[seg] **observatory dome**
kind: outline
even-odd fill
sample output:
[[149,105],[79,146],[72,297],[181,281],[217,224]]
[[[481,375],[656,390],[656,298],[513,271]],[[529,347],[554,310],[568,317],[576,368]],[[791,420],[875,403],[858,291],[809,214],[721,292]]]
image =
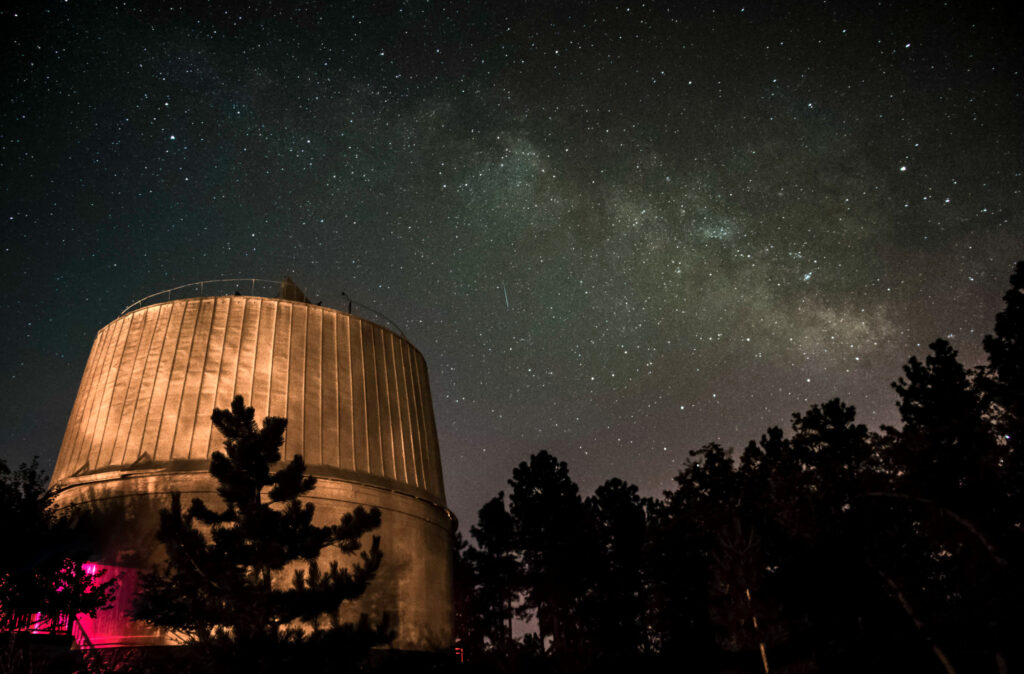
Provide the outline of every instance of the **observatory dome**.
[[105,523],[102,563],[125,570],[117,604],[92,623],[95,645],[122,646],[168,643],[168,638],[126,618],[136,574],[162,556],[155,536],[159,510],[169,505],[172,492],[180,492],[185,503],[195,497],[216,503],[215,483],[208,473],[210,455],[223,444],[210,419],[213,408],[226,408],[237,394],[256,410],[256,417],[279,416],[289,420],[281,457],[301,456],[319,483],[307,499],[315,505],[318,523],[334,522],[357,505],[380,508],[383,565],[348,617],[388,615],[397,634],[393,648],[432,651],[452,645],[451,548],[454,521],[446,503],[425,358],[400,333],[354,313],[313,304],[287,279],[276,297],[242,294],[175,298],[132,307],[97,333],[74,404],[51,481],[57,508],[90,509]]

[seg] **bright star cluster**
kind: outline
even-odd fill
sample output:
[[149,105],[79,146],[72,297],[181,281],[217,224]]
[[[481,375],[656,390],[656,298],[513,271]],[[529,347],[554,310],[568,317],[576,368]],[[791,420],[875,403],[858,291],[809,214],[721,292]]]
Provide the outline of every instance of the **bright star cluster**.
[[841,3],[499,2],[293,2],[187,6],[43,1],[6,4],[0,116],[0,202],[3,208],[0,455],[17,462],[37,454],[52,467],[93,336],[131,301],[164,288],[204,279],[291,276],[316,300],[343,307],[342,292],[395,318],[429,364],[450,505],[464,522],[503,485],[515,464],[543,448],[566,460],[585,494],[613,475],[635,482],[649,495],[667,487],[691,450],[712,439],[736,447],[816,403],[839,395],[872,427],[897,421],[890,383],[908,357],[939,336],[950,338],[970,365],[978,362],[1014,260],[1024,257],[1024,125],[1019,11],[1013,5],[915,2]]

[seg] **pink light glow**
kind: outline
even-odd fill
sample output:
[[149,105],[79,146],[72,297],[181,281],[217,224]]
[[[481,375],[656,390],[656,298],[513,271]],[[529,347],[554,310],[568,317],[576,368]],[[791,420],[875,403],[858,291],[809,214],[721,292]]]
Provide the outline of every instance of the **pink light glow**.
[[91,563],[83,564],[84,573],[93,576],[103,572],[102,579],[118,578],[118,585],[112,604],[106,608],[98,611],[96,617],[92,618],[85,614],[77,616],[77,623],[91,646],[97,648],[103,648],[123,646],[133,646],[153,639],[152,634],[144,625],[130,620],[129,615],[138,586],[138,569]]
[[34,634],[70,633],[81,648],[104,648],[146,645],[163,642],[160,637],[142,623],[133,622],[129,617],[135,595],[138,589],[139,569],[94,563],[83,563],[80,568],[86,576],[97,577],[93,582],[114,578],[119,580],[112,603],[92,617],[86,614],[80,614],[74,617],[62,614],[55,619],[46,618],[41,611],[31,614],[28,620],[14,629]]

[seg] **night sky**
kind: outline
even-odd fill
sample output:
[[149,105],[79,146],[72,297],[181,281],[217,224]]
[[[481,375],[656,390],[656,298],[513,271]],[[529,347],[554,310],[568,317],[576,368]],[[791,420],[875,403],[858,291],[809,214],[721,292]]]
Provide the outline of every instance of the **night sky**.
[[504,486],[515,464],[543,448],[566,460],[584,495],[613,475],[634,482],[649,496],[667,488],[692,449],[712,440],[738,447],[810,405],[839,395],[872,428],[897,421],[892,382],[906,359],[940,336],[949,338],[968,364],[978,364],[1015,260],[1024,257],[1024,114],[1020,10],[963,3],[503,2],[287,3],[255,9],[235,3],[156,9],[72,0],[3,7],[0,125],[0,203],[2,207],[0,455],[16,463],[36,455],[51,470],[94,334],[135,299],[174,285],[215,278],[291,276],[314,299],[340,308],[343,292],[395,319],[428,362],[450,506],[468,529],[480,505]]

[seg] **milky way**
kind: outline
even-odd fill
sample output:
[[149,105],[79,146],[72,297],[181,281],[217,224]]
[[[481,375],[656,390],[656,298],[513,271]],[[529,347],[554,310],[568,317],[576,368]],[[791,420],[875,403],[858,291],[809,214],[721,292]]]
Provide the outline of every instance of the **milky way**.
[[1024,126],[1018,10],[933,3],[816,3],[282,3],[257,9],[111,7],[110,3],[36,2],[4,7],[0,170],[3,228],[1,455],[16,463],[37,454],[52,468],[93,335],[135,298],[190,281],[230,277],[293,278],[316,300],[343,307],[342,292],[395,318],[429,364],[450,505],[465,524],[529,454],[546,448],[567,462],[585,494],[613,475],[635,482],[650,496],[668,487],[690,451],[712,440],[737,447],[813,404],[839,395],[873,428],[897,421],[892,388],[901,364],[939,335],[951,339],[969,364],[978,364],[1014,260],[1024,257]]

